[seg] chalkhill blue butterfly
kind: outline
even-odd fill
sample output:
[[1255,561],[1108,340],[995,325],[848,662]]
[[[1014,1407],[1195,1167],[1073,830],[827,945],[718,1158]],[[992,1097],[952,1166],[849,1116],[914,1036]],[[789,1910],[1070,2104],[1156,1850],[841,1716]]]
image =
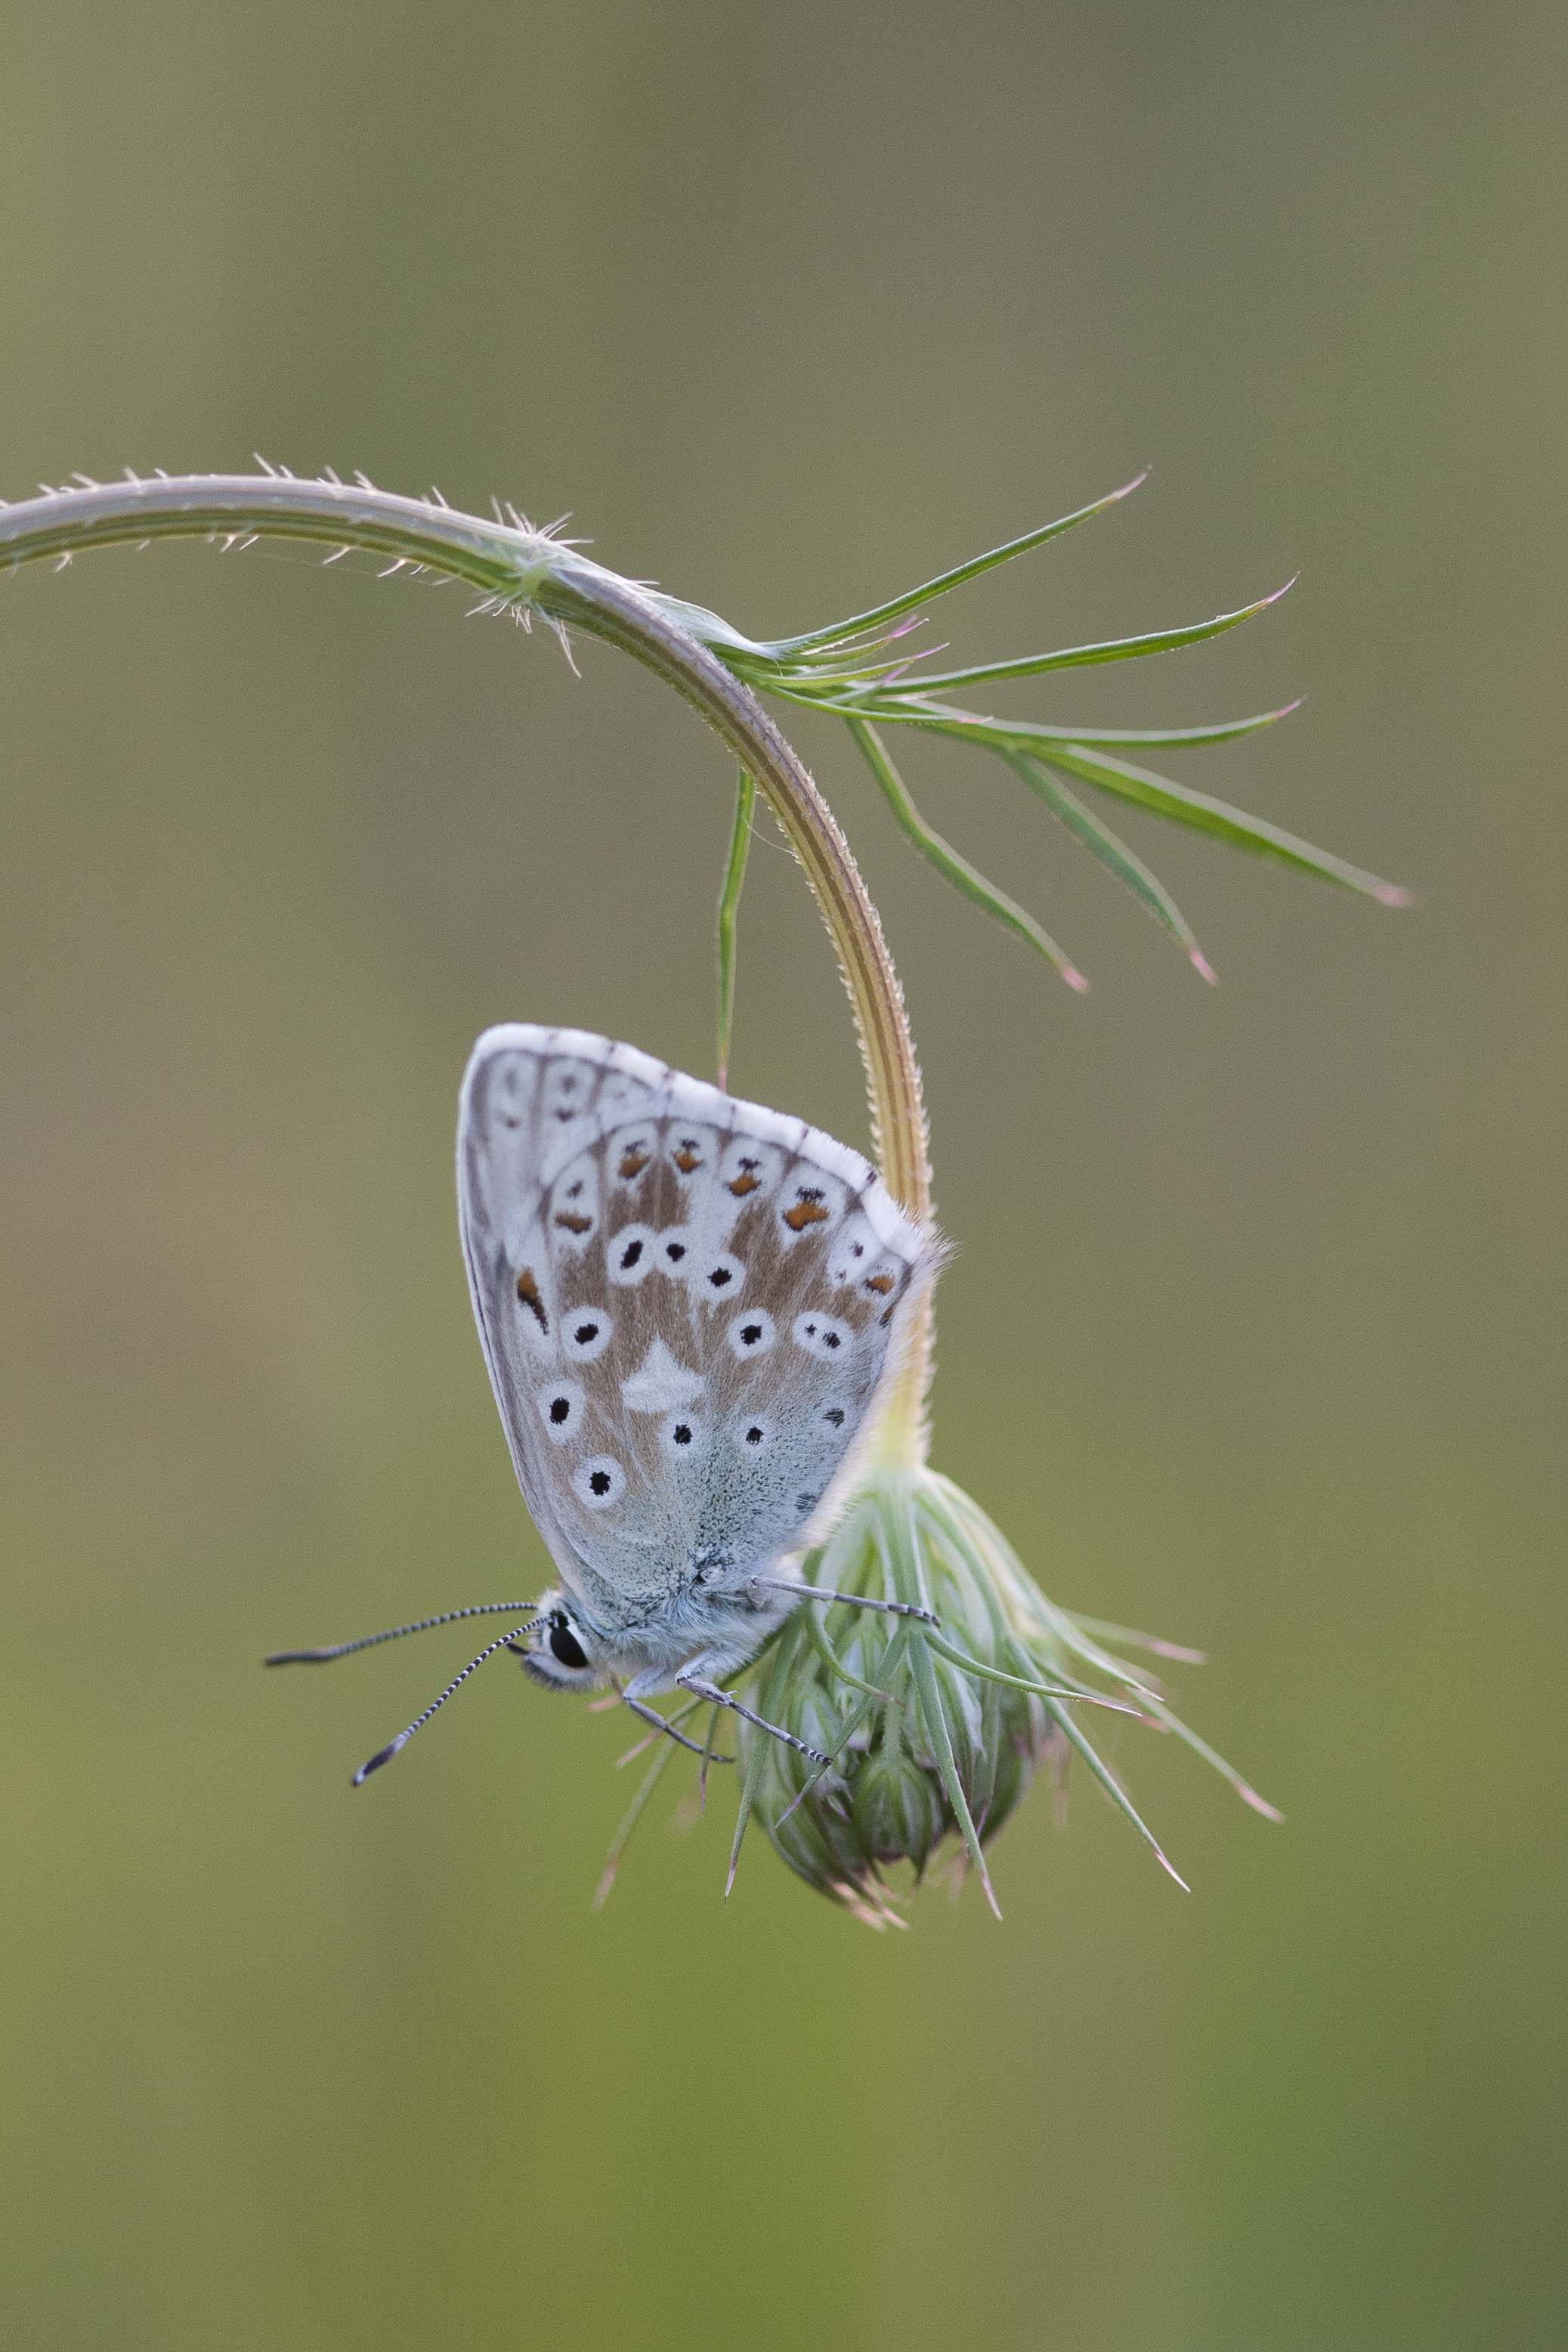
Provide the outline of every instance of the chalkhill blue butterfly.
[[905,1214],[862,1157],[817,1129],[675,1071],[633,1047],[586,1032],[517,1024],[492,1027],[476,1045],[461,1089],[457,1145],[459,1223],[478,1332],[517,1476],[560,1581],[535,1603],[485,1603],[326,1649],[280,1653],[268,1664],[318,1662],[481,1612],[517,1617],[406,1730],[361,1769],[356,1782],[388,1761],[486,1659],[507,1647],[537,1682],[557,1688],[613,1687],[628,1706],[690,1746],[647,1701],[674,1690],[731,1708],[799,1749],[804,1742],[755,1716],[722,1686],[804,1599],[838,1597],[801,1581],[801,1560],[822,1538],[853,1484],[856,1462],[912,1318],[936,1275],[942,1245]]

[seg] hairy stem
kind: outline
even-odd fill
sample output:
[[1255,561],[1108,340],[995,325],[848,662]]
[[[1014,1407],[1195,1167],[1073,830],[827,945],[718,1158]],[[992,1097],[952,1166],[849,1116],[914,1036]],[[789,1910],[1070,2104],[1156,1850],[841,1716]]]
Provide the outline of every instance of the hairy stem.
[[[429,501],[382,492],[366,482],[311,481],[272,471],[257,476],[164,476],[58,489],[0,509],[0,569],[51,559],[62,565],[84,549],[186,536],[240,545],[260,537],[299,539],[386,557],[389,566],[461,579],[496,604],[578,627],[627,651],[682,695],[720,736],[766,797],[816,897],[851,997],[864,1064],[874,1147],[888,1187],[917,1220],[931,1215],[930,1173],[921,1080],[900,987],[874,906],[837,821],[800,758],[755,695],[665,602],[515,518],[490,521]],[[929,1314],[913,1333],[883,1428],[883,1450],[911,1459],[924,1454],[923,1402],[929,1374]]]

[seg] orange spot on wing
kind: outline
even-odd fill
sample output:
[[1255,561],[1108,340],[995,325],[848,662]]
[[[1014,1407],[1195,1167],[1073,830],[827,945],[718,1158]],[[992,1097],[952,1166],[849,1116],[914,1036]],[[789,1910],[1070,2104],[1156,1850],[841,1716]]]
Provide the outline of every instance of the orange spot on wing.
[[783,1213],[783,1221],[792,1232],[800,1233],[811,1224],[828,1220],[830,1213],[819,1195],[803,1193],[792,1207]]
[[754,1174],[743,1172],[729,1181],[727,1188],[737,1198],[743,1198],[758,1189],[761,1180]]
[[648,1164],[651,1154],[636,1147],[632,1147],[623,1154],[619,1164],[619,1174],[622,1180],[630,1181],[638,1176]]
[[556,1216],[554,1223],[578,1236],[591,1231],[593,1221],[591,1216],[578,1214],[568,1212],[560,1212]]
[[674,1164],[683,1174],[692,1172],[702,1164],[700,1152],[685,1143],[672,1154]]
[[517,1292],[519,1301],[536,1318],[541,1330],[548,1334],[549,1327],[548,1315],[542,1301],[536,1278],[530,1267],[524,1267],[517,1277]]
[[866,1277],[864,1286],[868,1289],[884,1297],[895,1287],[895,1276],[884,1272]]

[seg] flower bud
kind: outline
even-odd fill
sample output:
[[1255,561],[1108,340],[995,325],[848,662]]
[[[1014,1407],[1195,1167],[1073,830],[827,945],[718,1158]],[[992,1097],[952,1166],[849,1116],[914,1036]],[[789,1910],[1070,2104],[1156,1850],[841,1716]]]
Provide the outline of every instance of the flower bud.
[[925,1468],[875,1469],[821,1550],[803,1562],[804,1580],[844,1598],[801,1603],[740,1687],[747,1706],[831,1760],[825,1765],[750,1723],[741,1726],[742,1801],[737,1844],[753,1813],[785,1862],[809,1883],[879,1927],[899,1918],[894,1906],[945,1845],[955,1848],[958,1870],[973,1866],[995,1910],[984,1850],[1015,1810],[1042,1761],[1061,1786],[1074,1751],[1166,1863],[1163,1853],[1076,1719],[1083,1706],[1119,1707],[1173,1731],[1213,1762],[1259,1810],[1270,1810],[1171,1713],[1153,1681],[1106,1644],[1125,1640],[1179,1657],[1192,1654],[1081,1622],[1046,1601],[993,1523],[954,1485]]
[[908,1859],[918,1875],[947,1826],[940,1796],[928,1769],[902,1747],[893,1752],[882,1751],[868,1759],[855,1774],[852,1792],[852,1827],[861,1853],[880,1866]]
[[[986,1678],[986,1669],[1039,1682],[1040,1664],[1025,1644],[1026,1626],[984,1544],[956,1517],[938,1526],[929,1507],[945,1502],[945,1484],[925,1472],[880,1472],[862,1492],[821,1552],[805,1564],[807,1581],[894,1609],[805,1602],[747,1685],[747,1705],[833,1759],[827,1769],[748,1726],[741,1739],[752,1810],[783,1859],[810,1884],[882,1925],[903,1864],[917,1882],[942,1844],[956,1841],[985,1874],[980,1852],[1022,1797],[1038,1761],[1062,1738],[1040,1696]],[[932,1611],[936,1625],[911,1612]]]

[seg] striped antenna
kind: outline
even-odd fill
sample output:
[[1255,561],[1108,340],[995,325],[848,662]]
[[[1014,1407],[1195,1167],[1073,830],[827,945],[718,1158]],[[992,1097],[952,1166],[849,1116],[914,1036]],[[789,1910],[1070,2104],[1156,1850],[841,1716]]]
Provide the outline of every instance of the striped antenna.
[[315,1648],[285,1651],[269,1654],[263,1662],[267,1667],[298,1663],[312,1664],[328,1662],[381,1643],[488,1612],[516,1615],[536,1608],[536,1603],[506,1603],[473,1604],[339,1644]]
[[488,1658],[541,1623],[545,1619],[536,1616],[516,1625],[510,1633],[488,1644],[405,1729],[355,1772],[351,1785],[358,1786],[398,1754],[439,1709]]

